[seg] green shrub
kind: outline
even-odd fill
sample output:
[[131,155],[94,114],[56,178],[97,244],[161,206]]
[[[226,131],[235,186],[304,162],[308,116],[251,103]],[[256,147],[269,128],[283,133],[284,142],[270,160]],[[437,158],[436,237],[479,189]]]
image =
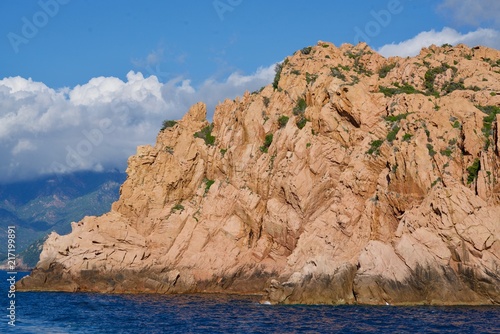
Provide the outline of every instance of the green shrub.
[[207,194],[210,188],[215,182],[215,180],[211,180],[206,178],[205,177],[203,181],[205,184],[205,189],[204,193]]
[[440,94],[435,89],[434,85],[437,75],[441,74],[445,72],[449,69],[451,68],[455,74],[457,72],[457,68],[456,67],[452,67],[447,64],[443,63],[440,67],[431,68],[427,71],[426,72],[424,78],[424,85],[427,91],[427,94],[432,95]]
[[162,126],[161,131],[162,131],[168,128],[175,126],[177,123],[177,121],[173,120],[164,120],[162,124]]
[[384,117],[385,120],[389,122],[396,122],[402,120],[402,119],[406,119],[409,114],[412,114],[410,113],[403,113],[405,114],[391,115]]
[[263,97],[263,102],[266,108],[268,107],[270,102],[270,98],[268,97]]
[[301,116],[296,122],[297,127],[300,129],[302,129],[306,124],[308,120],[309,119],[305,118],[302,114]]
[[500,107],[489,105],[491,106],[476,106],[476,107],[487,115],[483,117],[483,126],[482,131],[485,137],[489,137],[492,133],[492,125],[493,123],[496,119],[496,115],[500,113]]
[[353,69],[353,70],[359,74],[363,74],[367,76],[369,76],[373,75],[373,73],[365,68],[364,64],[361,62],[361,58],[364,54],[363,50],[358,52],[359,53],[353,53],[349,51],[348,52],[344,54],[347,55],[349,58],[354,60]]
[[281,128],[285,127],[289,119],[289,117],[285,115],[283,115],[279,117],[278,120],[279,127]]
[[496,114],[500,113],[500,107],[494,106],[493,105],[485,106],[478,105],[477,108],[483,112],[490,115],[491,114]]
[[481,91],[481,88],[477,86],[469,86],[465,89],[470,90],[472,90],[476,92]]
[[311,53],[312,49],[312,47],[308,46],[310,47],[303,47],[305,48],[301,49],[301,53],[304,55],[307,55]]
[[434,68],[427,70],[424,77],[424,84],[426,88],[429,93],[434,91],[434,83],[435,79],[438,74],[442,73],[441,68]]
[[381,67],[378,72],[380,78],[385,78],[390,71],[396,66],[396,63],[391,63],[393,64],[388,64]]
[[336,77],[344,81],[346,81],[346,77],[339,68],[340,67],[332,67],[331,70],[331,75],[334,77]]
[[272,134],[268,134],[265,136],[265,140],[263,146],[260,147],[261,152],[266,153],[268,152],[268,149],[272,143],[273,139],[273,134],[271,133]]
[[306,108],[307,108],[307,104],[304,98],[299,98],[296,105],[293,110],[293,114],[296,115],[298,115],[304,112],[305,112]]
[[455,121],[452,125],[453,128],[459,128],[461,127],[461,123],[457,120],[455,120]]
[[403,136],[402,140],[405,141],[410,141],[410,140],[413,136],[413,135],[409,133],[405,133]]
[[442,180],[439,176],[435,181],[432,182],[431,187],[431,188],[435,186],[437,183],[442,182]]
[[434,156],[437,152],[434,150],[432,145],[428,143],[426,146],[428,149],[429,154],[431,157],[435,157]]
[[379,92],[383,93],[385,96],[390,97],[397,94],[422,94],[424,93],[418,90],[413,86],[407,83],[406,83],[402,86],[398,85],[400,84],[395,83],[396,87],[395,88],[382,86],[379,86]]
[[382,140],[374,140],[370,143],[370,147],[367,152],[367,153],[371,155],[375,154],[378,155],[380,154],[380,148],[384,141]]
[[367,76],[372,76],[373,74],[374,73],[367,69],[366,68],[359,60],[359,58],[356,58],[353,68],[356,73],[364,75],[363,74]]
[[204,140],[206,145],[210,146],[214,145],[215,141],[215,137],[211,134],[213,128],[213,124],[210,124],[198,132],[197,131],[194,135],[194,137],[203,139]]
[[395,140],[398,133],[400,129],[398,126],[396,126],[388,133],[386,138],[388,142],[391,142]]
[[449,157],[452,155],[452,150],[448,148],[444,149],[446,150],[442,150],[440,151],[441,155]]
[[368,76],[372,76],[373,74],[373,72],[367,69],[361,64],[358,65],[358,66],[353,69],[359,74],[365,75]]
[[220,152],[223,157],[224,157],[227,151],[227,149],[220,149]]
[[355,59],[362,55],[362,50],[361,53],[359,53],[355,54],[350,51],[348,51],[345,53],[343,54],[347,56],[351,59]]
[[272,144],[273,138],[273,134],[267,134],[265,137],[264,145],[267,147],[268,147]]
[[472,165],[468,167],[467,168],[468,175],[467,180],[467,184],[471,184],[477,178],[480,167],[480,160],[476,158]]
[[275,65],[275,76],[273,82],[273,87],[276,91],[278,89],[279,85],[279,83],[282,71],[284,66],[288,63],[287,58],[283,63],[279,63]]
[[183,211],[184,210],[184,206],[181,204],[179,203],[175,205],[171,210],[171,212],[179,211]]
[[316,80],[318,76],[319,75],[313,74],[309,74],[311,73],[306,72],[306,80],[307,84],[314,83]]
[[358,76],[352,75],[351,74],[352,83],[351,81],[350,85],[354,85],[358,83],[360,82],[358,81],[360,81]]
[[398,89],[392,88],[391,88],[379,85],[379,92],[383,93],[385,97],[391,97],[396,94],[396,90]]
[[458,81],[460,82],[447,82],[443,87],[443,91],[446,93],[444,94],[448,94],[456,90],[464,90],[466,89],[464,85],[463,80]]

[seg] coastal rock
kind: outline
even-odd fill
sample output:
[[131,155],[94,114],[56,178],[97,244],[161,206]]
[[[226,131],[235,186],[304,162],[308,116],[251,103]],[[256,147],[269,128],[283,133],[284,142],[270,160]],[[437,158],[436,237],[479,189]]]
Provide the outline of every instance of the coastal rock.
[[110,212],[100,217],[88,217],[72,225],[72,233],[62,236],[52,233],[45,243],[37,268],[17,284],[19,290],[91,291],[113,293],[189,293],[210,292],[262,294],[263,303],[380,304],[500,304],[500,168],[498,123],[500,119],[500,51],[481,47],[472,49],[463,45],[424,48],[416,58],[383,58],[365,44],[336,46],[321,41],[316,46],[299,51],[284,60],[275,84],[218,105],[211,124],[206,119],[206,106],[199,102],[181,120],[160,132],[155,146],[141,146],[128,163],[128,176]]

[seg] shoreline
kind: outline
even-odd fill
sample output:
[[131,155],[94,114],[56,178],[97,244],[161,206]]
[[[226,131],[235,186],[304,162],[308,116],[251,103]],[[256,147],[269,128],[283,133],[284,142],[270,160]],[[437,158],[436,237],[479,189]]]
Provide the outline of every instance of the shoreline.
[[[19,293],[57,293],[80,294],[89,294],[102,295],[117,296],[121,295],[126,296],[198,296],[214,296],[229,297],[233,296],[240,297],[247,297],[256,299],[266,295],[263,293],[243,293],[221,292],[209,292],[177,293],[159,293],[143,291],[145,292],[109,292],[87,291],[73,291],[73,292],[57,290],[51,290],[34,289],[30,290],[18,290]],[[468,303],[445,303],[433,302],[411,303],[377,304],[355,303],[301,303],[286,304],[272,303],[265,301],[259,300],[257,304],[275,306],[354,306],[361,306],[384,307],[388,306],[405,308],[403,307],[492,307],[496,308],[500,307],[500,304]]]

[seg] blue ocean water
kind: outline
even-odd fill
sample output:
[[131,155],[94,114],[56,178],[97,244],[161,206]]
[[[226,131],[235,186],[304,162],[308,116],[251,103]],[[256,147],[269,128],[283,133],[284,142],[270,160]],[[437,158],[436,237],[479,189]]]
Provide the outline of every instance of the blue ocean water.
[[500,307],[404,307],[382,306],[375,307],[361,306],[281,306],[259,305],[258,297],[246,296],[204,295],[109,295],[82,293],[18,292],[15,297],[16,308],[15,313],[16,318],[15,327],[7,325],[9,304],[7,278],[3,272],[1,307],[4,313],[0,332],[5,333],[182,333],[461,333],[500,333]]

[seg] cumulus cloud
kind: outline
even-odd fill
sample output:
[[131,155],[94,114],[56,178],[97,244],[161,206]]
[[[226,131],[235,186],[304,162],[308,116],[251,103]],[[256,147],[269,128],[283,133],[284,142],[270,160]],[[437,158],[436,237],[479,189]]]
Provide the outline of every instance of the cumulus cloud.
[[223,81],[210,79],[197,86],[193,85],[189,79],[177,78],[165,83],[160,83],[156,76],[145,77],[139,72],[129,72],[125,81],[112,77],[100,77],[91,79],[88,83],[71,88],[55,90],[42,83],[19,77],[11,77],[0,80],[0,153],[2,157],[0,164],[0,182],[12,181],[34,177],[42,174],[70,172],[80,170],[104,170],[114,168],[125,169],[127,157],[135,153],[137,145],[153,144],[164,119],[180,119],[193,103],[200,101],[207,103],[210,119],[218,102],[241,95],[247,90],[252,91],[270,83],[274,76],[274,64],[249,75],[234,73]]
[[465,34],[463,34],[451,28],[446,27],[439,31],[432,30],[420,33],[416,36],[408,40],[398,43],[387,44],[378,49],[379,53],[386,57],[393,56],[399,56],[404,57],[417,55],[423,47],[427,47],[434,44],[439,46],[446,43],[454,45],[462,43],[471,46],[481,45],[490,47],[500,49],[500,31],[492,29],[486,29],[480,28]]
[[477,26],[492,23],[496,25],[500,25],[500,1],[496,0],[445,0],[438,8],[443,13],[453,18],[459,24],[475,25]]

